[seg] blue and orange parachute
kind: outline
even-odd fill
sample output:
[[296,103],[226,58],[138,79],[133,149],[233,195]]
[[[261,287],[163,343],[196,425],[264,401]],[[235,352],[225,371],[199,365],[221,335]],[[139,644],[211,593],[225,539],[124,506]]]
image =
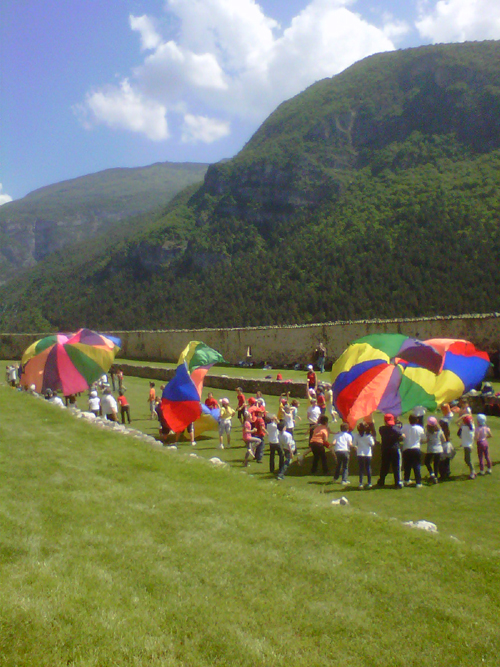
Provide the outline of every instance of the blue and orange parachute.
[[454,339],[431,339],[422,341],[399,334],[376,334],[363,337],[353,342],[335,363],[331,373],[333,400],[340,415],[352,428],[358,420],[367,417],[375,410],[400,416],[418,405],[434,410],[442,404],[458,398],[472,389],[484,379],[490,365],[488,353],[478,350],[471,342]]

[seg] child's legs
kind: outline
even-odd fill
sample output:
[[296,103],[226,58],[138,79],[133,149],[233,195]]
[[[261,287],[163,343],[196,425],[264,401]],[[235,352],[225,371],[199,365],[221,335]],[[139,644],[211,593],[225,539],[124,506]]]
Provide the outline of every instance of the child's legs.
[[258,443],[255,450],[255,457],[258,462],[262,461],[264,452],[264,439],[259,437],[257,438],[258,442]]
[[427,469],[427,470],[431,476],[434,474],[430,464],[433,460],[433,455],[429,453],[428,452],[425,456],[424,460],[424,464]]
[[415,480],[416,484],[421,484],[421,451],[417,449],[412,450],[412,464],[411,466],[414,472]]
[[371,457],[365,457],[365,469],[367,478],[367,482],[370,486],[372,482],[371,469]]
[[342,481],[347,481],[348,475],[348,471],[349,453],[347,452],[338,452],[337,455],[339,459],[339,463],[341,464],[342,474]]
[[433,465],[434,475],[438,478],[439,472],[440,455],[441,454],[437,453],[433,455]]
[[403,459],[403,473],[404,473],[403,477],[405,482],[409,482],[410,480],[411,473],[413,461],[412,460],[412,453],[411,448],[403,451],[402,455]]
[[366,457],[364,456],[358,456],[359,481],[360,485],[362,485],[363,481],[363,476],[365,472],[365,465]]
[[474,468],[471,459],[471,448],[469,447],[464,447],[464,460],[466,464],[469,468],[470,470],[470,474],[473,475],[474,473]]

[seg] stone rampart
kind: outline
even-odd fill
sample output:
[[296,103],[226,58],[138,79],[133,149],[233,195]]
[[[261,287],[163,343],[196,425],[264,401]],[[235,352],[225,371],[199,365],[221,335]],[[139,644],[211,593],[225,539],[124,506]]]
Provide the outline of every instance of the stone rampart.
[[[253,363],[260,364],[267,361],[274,366],[296,363],[307,363],[311,361],[313,352],[320,340],[326,345],[329,360],[337,358],[352,341],[371,333],[400,333],[421,339],[436,338],[456,338],[469,340],[481,349],[492,353],[500,350],[500,313],[452,316],[383,320],[370,320],[290,326],[279,326],[221,329],[176,330],[154,331],[121,331],[107,332],[122,338],[121,358],[149,361],[175,362],[180,352],[190,340],[200,340],[221,352],[228,363],[235,364],[245,359],[250,348]],[[0,334],[0,358],[17,360],[28,345],[44,334]]]

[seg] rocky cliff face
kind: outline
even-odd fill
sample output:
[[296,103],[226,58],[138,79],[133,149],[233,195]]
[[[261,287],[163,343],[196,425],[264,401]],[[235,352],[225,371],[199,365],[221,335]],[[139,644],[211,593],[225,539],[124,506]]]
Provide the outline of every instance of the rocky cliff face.
[[162,163],[149,167],[134,169],[113,169],[46,187],[29,194],[23,199],[6,204],[0,208],[0,285],[26,269],[34,266],[48,255],[69,245],[76,245],[96,236],[127,220],[165,206],[180,190],[203,179],[207,166],[203,164],[184,164]]

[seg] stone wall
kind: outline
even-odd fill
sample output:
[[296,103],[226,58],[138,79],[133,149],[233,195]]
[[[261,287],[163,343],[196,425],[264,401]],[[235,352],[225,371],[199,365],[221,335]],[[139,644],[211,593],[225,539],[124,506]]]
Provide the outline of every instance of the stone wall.
[[[251,349],[252,359],[256,365],[266,361],[275,366],[294,363],[309,363],[312,359],[312,353],[320,339],[325,343],[330,360],[338,357],[353,340],[372,333],[395,332],[422,339],[442,337],[468,339],[480,348],[491,353],[500,350],[500,313],[391,320],[369,320],[350,322],[337,322],[295,326],[216,329],[149,331],[120,331],[110,332],[122,339],[121,358],[151,361],[175,362],[180,352],[190,340],[200,340],[221,352],[228,363],[235,364],[246,358],[247,348]],[[44,334],[0,334],[0,358],[17,360],[28,345]]]

